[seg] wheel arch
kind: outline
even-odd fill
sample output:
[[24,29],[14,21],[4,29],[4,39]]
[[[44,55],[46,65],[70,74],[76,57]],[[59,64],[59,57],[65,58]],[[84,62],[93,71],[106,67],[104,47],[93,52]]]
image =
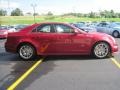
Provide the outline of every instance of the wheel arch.
[[115,29],[114,29],[112,33],[116,31],[119,32],[120,35],[120,31],[119,31]]
[[110,48],[110,54],[112,51],[112,46],[110,45],[111,44],[106,41],[102,40],[99,41],[95,42],[92,47],[91,50],[91,54],[93,54],[93,50],[96,44],[101,43],[99,42],[104,42],[108,44]]
[[19,50],[19,49],[21,46],[26,44],[31,45],[35,50],[36,55],[37,54],[37,50],[34,44],[33,44],[29,42],[23,42],[19,43],[19,45],[17,47],[17,54]]
[[114,31],[113,29],[112,35],[112,37],[114,32],[118,32],[118,33],[120,37],[120,29],[119,31],[115,29]]

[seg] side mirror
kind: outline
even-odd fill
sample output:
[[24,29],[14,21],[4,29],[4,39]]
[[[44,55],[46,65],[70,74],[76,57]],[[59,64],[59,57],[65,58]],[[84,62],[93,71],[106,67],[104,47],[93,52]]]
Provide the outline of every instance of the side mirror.
[[80,33],[78,31],[78,30],[75,29],[74,32],[76,34]]
[[83,30],[88,33],[90,31],[87,30]]

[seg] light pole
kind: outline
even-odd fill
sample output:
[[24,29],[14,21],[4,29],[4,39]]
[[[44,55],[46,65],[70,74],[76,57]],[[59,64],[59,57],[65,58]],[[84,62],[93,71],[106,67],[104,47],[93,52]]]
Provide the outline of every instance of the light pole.
[[8,0],[8,13],[10,16],[10,1]]
[[36,23],[35,16],[35,8],[37,5],[35,4],[31,4],[31,5],[33,8],[34,14],[33,12],[34,19],[34,23]]
[[[8,0],[8,12],[7,13],[9,14],[7,15],[10,16],[11,11],[10,13],[10,0]],[[9,25],[8,23],[9,26],[11,23],[11,19],[9,16]]]

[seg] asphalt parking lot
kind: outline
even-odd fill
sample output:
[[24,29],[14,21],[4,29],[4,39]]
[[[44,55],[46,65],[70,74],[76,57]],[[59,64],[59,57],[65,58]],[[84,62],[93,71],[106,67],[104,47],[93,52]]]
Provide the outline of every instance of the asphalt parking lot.
[[[30,74],[23,80],[18,84],[16,85],[15,90],[119,90],[120,86],[120,66],[119,68],[120,62],[120,38],[117,38],[116,40],[119,46],[119,52],[115,54],[113,58],[100,59],[96,59],[89,56],[49,56],[44,58],[43,62],[38,64]],[[31,68],[39,61],[42,59],[40,58],[36,59],[38,60],[28,61],[24,61],[19,58],[18,55],[16,55],[9,53],[5,52],[4,47],[5,39],[1,39],[3,40],[0,40],[0,90],[4,90],[9,89],[9,87],[13,85],[17,80],[21,78],[21,76]],[[115,60],[117,63],[117,64],[114,62]]]

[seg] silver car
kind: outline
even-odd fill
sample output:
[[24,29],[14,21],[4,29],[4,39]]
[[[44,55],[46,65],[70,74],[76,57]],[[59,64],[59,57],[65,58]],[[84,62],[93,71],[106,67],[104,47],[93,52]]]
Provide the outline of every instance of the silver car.
[[120,36],[120,22],[102,22],[100,23],[96,26],[97,33],[98,32],[100,32],[109,34],[116,38]]
[[76,23],[72,24],[72,25],[86,32],[97,32],[96,28],[89,25],[87,25],[83,23]]

